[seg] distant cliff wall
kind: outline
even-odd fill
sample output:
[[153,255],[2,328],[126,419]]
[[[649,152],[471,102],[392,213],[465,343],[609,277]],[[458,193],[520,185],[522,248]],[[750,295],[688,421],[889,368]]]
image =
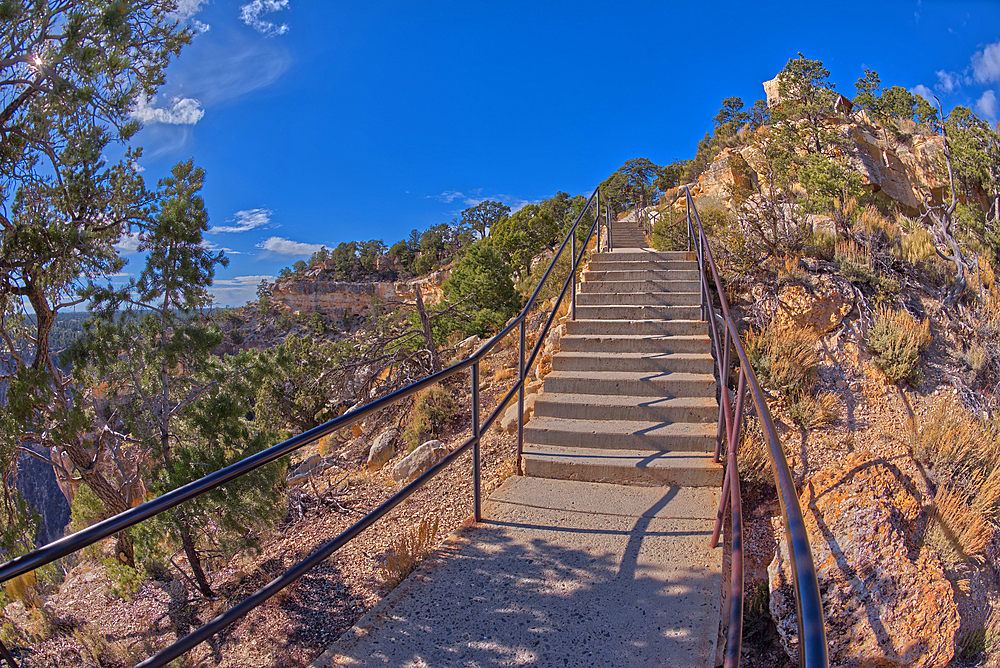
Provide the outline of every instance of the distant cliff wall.
[[450,274],[450,267],[421,278],[392,282],[349,282],[324,280],[322,276],[297,280],[282,279],[277,281],[272,288],[272,301],[285,306],[292,311],[317,312],[340,319],[346,315],[366,315],[371,308],[373,301],[397,301],[413,299],[414,289],[419,289],[426,303],[436,303],[443,298],[442,286]]

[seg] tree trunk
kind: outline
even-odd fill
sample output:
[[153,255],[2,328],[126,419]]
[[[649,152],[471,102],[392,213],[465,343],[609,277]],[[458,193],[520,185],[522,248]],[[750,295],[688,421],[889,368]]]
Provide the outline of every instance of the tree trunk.
[[194,541],[189,529],[184,520],[183,514],[179,518],[181,526],[180,532],[184,551],[199,589],[203,595],[209,598],[214,598],[214,594],[208,582],[200,562],[200,558],[195,548]]
[[439,355],[435,342],[434,342],[429,319],[426,312],[419,286],[414,286],[416,306],[419,317],[426,346],[431,355],[432,367],[433,372],[440,371],[441,367]]
[[[109,516],[115,515],[129,509],[128,501],[122,491],[113,485],[96,468],[96,458],[91,457],[84,447],[78,444],[64,445],[64,450],[79,473],[83,481],[103,503]],[[135,568],[134,546],[133,539],[126,530],[116,534],[116,558],[123,564]]]

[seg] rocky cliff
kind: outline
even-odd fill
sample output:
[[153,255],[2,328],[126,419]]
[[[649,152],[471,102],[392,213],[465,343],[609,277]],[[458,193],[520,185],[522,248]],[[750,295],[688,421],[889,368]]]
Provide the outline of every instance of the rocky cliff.
[[327,271],[314,271],[299,279],[281,279],[274,284],[271,292],[273,301],[292,311],[319,312],[329,317],[340,319],[346,316],[366,315],[375,301],[385,302],[412,299],[415,290],[419,290],[425,302],[434,304],[443,298],[442,286],[450,274],[450,266],[427,276],[406,281],[349,282],[329,280]]

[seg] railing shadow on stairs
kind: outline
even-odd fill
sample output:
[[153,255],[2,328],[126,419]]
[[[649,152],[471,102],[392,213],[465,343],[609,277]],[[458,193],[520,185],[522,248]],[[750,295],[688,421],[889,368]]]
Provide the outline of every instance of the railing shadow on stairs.
[[[229,466],[105,520],[0,565],[0,584],[75,552],[222,485],[326,436],[351,425],[401,400],[466,370],[470,370],[472,401],[472,436],[439,462],[350,527],[250,596],[186,636],[138,664],[135,668],[154,668],[164,666],[231,625],[303,576],[377,521],[470,450],[473,458],[473,501],[475,522],[481,521],[480,439],[516,395],[518,403],[517,466],[520,475],[524,420],[523,415],[525,381],[545,342],[546,336],[569,292],[569,315],[574,320],[576,316],[577,269],[585,256],[588,245],[597,231],[597,249],[600,250],[600,228],[604,227],[606,244],[610,251],[610,208],[606,205],[602,214],[600,189],[595,189],[555,253],[549,265],[522,311],[497,334],[466,359],[443,370]],[[518,380],[487,418],[480,423],[479,386],[480,361],[516,329],[519,347]],[[572,267],[529,355],[526,349],[526,321],[560,260],[568,251]],[[0,641],[0,657],[12,668],[19,668],[12,654]],[[578,243],[578,232],[584,231],[588,210],[593,220],[582,243]]]
[[[799,665],[805,668],[828,668],[828,652],[822,604],[817,577],[802,513],[792,475],[763,393],[742,344],[736,324],[731,316],[722,281],[689,188],[685,187],[688,236],[688,250],[697,253],[700,278],[702,319],[708,321],[713,351],[717,366],[720,411],[715,460],[721,463],[725,444],[726,471],[712,543],[714,548],[718,543],[727,506],[731,512],[732,569],[731,574],[731,604],[725,667],[734,668],[739,664],[744,603],[742,514],[737,454],[743,420],[746,391],[750,392],[768,449],[776,485],[790,559],[797,613],[799,645]],[[728,385],[734,352],[738,361],[739,375],[734,397]],[[721,309],[721,317],[716,313],[714,303],[716,299]]]

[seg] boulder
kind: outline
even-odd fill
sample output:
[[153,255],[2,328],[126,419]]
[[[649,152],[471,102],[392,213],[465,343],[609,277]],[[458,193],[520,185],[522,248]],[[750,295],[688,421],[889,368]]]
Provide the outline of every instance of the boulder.
[[[939,557],[929,548],[920,545],[921,505],[912,482],[892,463],[855,453],[814,475],[800,499],[823,600],[831,666],[863,666],[931,668],[945,666],[953,659],[960,620],[952,587],[946,578]],[[786,541],[782,540],[769,568],[770,610],[783,646],[795,662],[798,648],[796,609]]]
[[792,324],[801,327],[811,327],[823,335],[840,325],[844,318],[854,307],[854,293],[850,283],[838,277],[821,275],[812,277],[808,286],[797,284],[783,286],[777,293],[778,307],[775,315],[776,325]]
[[296,467],[293,472],[293,476],[299,476],[308,473],[318,466],[322,460],[322,456],[315,454],[305,460]]
[[[518,404],[516,400],[510,404],[501,419],[501,429],[508,434],[512,434],[517,431],[518,417]],[[526,423],[532,416],[535,403],[538,397],[538,393],[534,393],[525,395],[524,410],[524,419]]]
[[398,435],[397,429],[387,429],[378,436],[372,443],[367,461],[367,466],[369,470],[376,471],[382,468],[395,454],[395,440]]
[[449,454],[449,450],[438,440],[431,440],[419,446],[392,468],[391,475],[394,481],[408,483],[416,478]]

